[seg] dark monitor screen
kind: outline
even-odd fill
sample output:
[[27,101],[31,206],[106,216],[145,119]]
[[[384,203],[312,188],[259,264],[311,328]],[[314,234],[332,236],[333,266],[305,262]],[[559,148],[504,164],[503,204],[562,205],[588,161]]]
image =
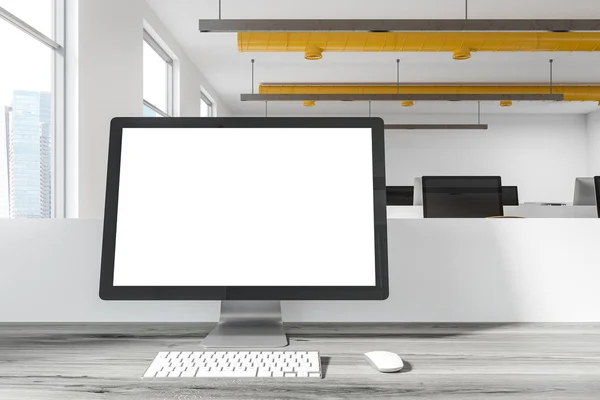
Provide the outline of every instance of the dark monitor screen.
[[600,176],[595,176],[594,178],[596,197],[596,203],[598,212],[598,216],[600,219]]
[[502,202],[504,206],[518,206],[519,204],[518,193],[518,187],[516,186],[502,186]]
[[423,206],[425,218],[483,218],[495,216],[503,216],[501,181],[500,176],[424,176],[422,180],[423,184]]
[[413,206],[414,186],[386,186],[387,201],[387,205],[392,206]]

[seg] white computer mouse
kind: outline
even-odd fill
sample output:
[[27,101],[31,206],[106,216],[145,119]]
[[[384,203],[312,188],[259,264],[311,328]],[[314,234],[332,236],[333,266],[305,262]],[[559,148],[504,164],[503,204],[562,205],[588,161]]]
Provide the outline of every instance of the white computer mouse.
[[371,352],[365,353],[365,355],[370,364],[376,369],[381,372],[387,373],[400,371],[404,365],[401,357],[396,354],[392,352],[382,351],[373,351]]

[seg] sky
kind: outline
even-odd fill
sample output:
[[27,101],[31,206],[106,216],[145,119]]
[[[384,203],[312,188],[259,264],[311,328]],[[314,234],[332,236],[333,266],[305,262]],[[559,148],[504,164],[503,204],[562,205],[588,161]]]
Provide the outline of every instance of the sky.
[[163,111],[167,111],[166,97],[167,98],[166,88],[167,64],[145,41],[143,44],[143,66],[144,82],[143,93],[144,99],[148,101]]
[[[0,44],[1,52],[8,62],[4,60],[0,63],[0,105],[10,105],[12,98],[12,90],[17,89],[44,91],[51,91],[51,74],[52,50],[3,20],[0,20]],[[0,7],[4,8],[48,36],[52,37],[52,6],[53,0],[0,0]]]
[[[0,18],[0,53],[3,57],[0,66],[0,127],[0,218],[8,216],[8,196],[5,140],[4,135],[4,106],[12,104],[12,93],[14,89],[19,89],[39,91],[51,91],[52,50],[29,36]],[[53,0],[0,0],[0,6],[18,17],[48,36],[52,37],[52,8]]]

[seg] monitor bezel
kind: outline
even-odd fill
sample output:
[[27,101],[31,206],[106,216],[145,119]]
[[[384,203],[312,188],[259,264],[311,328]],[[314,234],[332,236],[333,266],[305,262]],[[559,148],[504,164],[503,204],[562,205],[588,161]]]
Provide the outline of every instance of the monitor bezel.
[[[103,238],[102,245],[100,286],[99,295],[103,300],[385,300],[389,296],[388,273],[386,195],[384,129],[384,124],[382,118],[203,118],[163,118],[114,118],[111,122],[107,174]],[[123,128],[370,128],[372,133],[374,221],[375,243],[375,274],[376,282],[374,286],[185,286],[113,286],[114,262],[116,242],[119,184]]]
[[600,176],[594,176],[594,183],[595,187],[596,199],[597,213],[599,219],[600,217]]
[[502,198],[502,184],[500,176],[466,176],[454,175],[452,176],[423,176],[422,179],[423,205],[423,214],[424,218],[463,218],[468,219],[477,218],[479,217],[432,217],[428,215],[429,211],[427,201],[428,193],[427,182],[431,179],[441,180],[464,179],[484,179],[497,180],[498,184],[498,193],[499,197],[498,212],[496,215],[487,216],[489,217],[493,217],[503,216],[504,212]]
[[[505,206],[517,206],[521,203],[519,203],[518,186],[513,186],[515,185],[511,186],[502,186],[502,205]],[[515,195],[514,197],[516,201],[516,204],[507,204],[504,199],[504,195],[505,195],[504,191],[505,189],[508,190],[514,190]]]
[[[414,202],[414,186],[387,186],[386,191],[386,204],[389,206],[412,206]],[[410,204],[404,204],[400,205],[396,204],[391,204],[388,200],[389,194],[400,191],[402,192],[409,189],[410,188],[411,189],[411,193],[412,195],[411,199]]]

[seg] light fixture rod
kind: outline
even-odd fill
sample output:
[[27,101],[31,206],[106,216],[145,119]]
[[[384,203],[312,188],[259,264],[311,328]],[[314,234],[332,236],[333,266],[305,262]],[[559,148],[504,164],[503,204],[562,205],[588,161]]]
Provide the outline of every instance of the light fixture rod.
[[477,123],[480,124],[481,108],[481,103],[479,100],[477,103],[478,107],[477,116]]
[[398,59],[396,60],[397,66],[397,81],[396,79],[397,87],[397,94],[398,94],[401,92],[399,91],[400,87],[400,60]]
[[549,60],[550,72],[550,94],[554,93],[553,92],[553,59],[551,59]]
[[223,19],[221,18],[222,16],[222,7],[221,0],[219,0],[219,20]]
[[371,110],[372,105],[370,104],[373,102],[369,101],[368,103],[369,107],[369,118],[371,117],[371,113],[372,109]]
[[468,0],[465,0],[465,20],[468,20]]
[[251,74],[252,88],[252,93],[253,95],[255,90],[254,77],[254,69],[255,59],[251,59],[251,64],[252,70]]
[[268,117],[268,101],[265,101],[265,117]]

